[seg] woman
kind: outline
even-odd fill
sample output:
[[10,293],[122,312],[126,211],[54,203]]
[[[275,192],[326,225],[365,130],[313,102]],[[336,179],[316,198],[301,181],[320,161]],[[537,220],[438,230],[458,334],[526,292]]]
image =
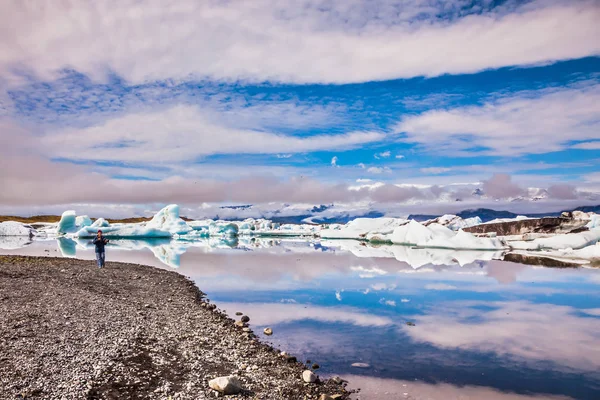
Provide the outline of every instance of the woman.
[[98,229],[97,235],[93,241],[95,248],[96,259],[98,267],[100,268],[104,267],[105,261],[105,245],[110,241],[102,236],[102,231]]

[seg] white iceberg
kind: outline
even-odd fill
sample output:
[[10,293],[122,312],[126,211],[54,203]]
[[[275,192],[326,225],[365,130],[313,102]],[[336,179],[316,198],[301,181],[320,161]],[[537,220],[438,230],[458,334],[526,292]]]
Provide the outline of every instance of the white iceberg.
[[180,235],[185,234],[193,230],[193,228],[187,224],[184,220],[180,218],[179,211],[179,206],[175,204],[171,204],[160,210],[145,226],[149,229],[153,229],[159,231],[165,231],[174,234],[178,234]]
[[103,218],[98,218],[98,219],[94,221],[91,225],[92,227],[97,228],[102,228],[107,227],[110,225],[108,221],[107,221]]
[[561,234],[545,238],[540,238],[529,241],[516,241],[510,242],[511,248],[521,250],[535,250],[554,249],[558,250],[565,249],[581,249],[588,246],[596,244],[600,239],[600,228],[594,228],[587,231],[573,233]]
[[440,217],[430,220],[423,222],[423,225],[427,226],[434,223],[445,226],[454,231],[477,225],[482,224],[482,221],[480,217],[475,217],[464,219],[456,215],[447,214]]
[[91,219],[86,215],[82,215],[84,216],[77,216],[75,220],[75,225],[78,227],[92,226],[92,222]]
[[344,225],[336,224],[331,225],[326,229],[319,231],[319,236],[323,238],[334,239],[352,239],[378,241],[390,241],[389,235],[393,233],[396,228],[409,223],[407,219],[389,218],[358,218]]
[[28,225],[19,222],[13,221],[6,221],[4,222],[0,222],[0,236],[21,236],[31,238],[36,234],[36,230],[32,227]]

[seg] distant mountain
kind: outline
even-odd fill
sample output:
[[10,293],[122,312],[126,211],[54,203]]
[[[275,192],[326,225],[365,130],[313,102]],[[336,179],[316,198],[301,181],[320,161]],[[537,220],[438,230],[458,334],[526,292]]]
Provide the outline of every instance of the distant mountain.
[[[306,208],[289,209],[287,205],[283,205],[282,208],[272,209],[267,212],[245,213],[253,209],[253,205],[224,206],[219,208],[240,211],[227,215],[217,215],[217,219],[232,220],[239,220],[251,215],[255,218],[264,218],[280,224],[287,223],[291,224],[310,223],[320,224],[347,223],[357,218],[377,218],[386,216],[384,212],[372,210],[363,213],[349,212],[342,210],[335,211],[335,204],[325,205],[321,204]],[[537,213],[516,213],[504,210],[497,210],[485,208],[467,209],[455,214],[464,219],[475,217],[480,217],[483,222],[488,222],[495,219],[504,218],[514,218],[520,215],[535,218],[560,216],[562,212],[575,210],[600,213],[600,205],[578,207],[574,209],[555,212]],[[412,214],[407,217],[418,221],[423,221],[436,218],[440,216],[435,214]]]
[[[575,211],[591,212],[600,213],[600,205],[595,206],[586,206],[578,207],[572,210],[565,210],[557,212],[537,213],[515,213],[503,210],[499,211],[485,208],[473,209],[464,210],[456,214],[463,219],[475,217],[477,216],[481,218],[483,222],[488,222],[495,219],[502,218],[514,218],[520,215],[526,216],[531,218],[554,217],[561,216],[562,212]],[[418,221],[422,221],[430,219],[436,218],[440,215],[434,215],[416,214],[409,216],[409,219],[414,219]]]

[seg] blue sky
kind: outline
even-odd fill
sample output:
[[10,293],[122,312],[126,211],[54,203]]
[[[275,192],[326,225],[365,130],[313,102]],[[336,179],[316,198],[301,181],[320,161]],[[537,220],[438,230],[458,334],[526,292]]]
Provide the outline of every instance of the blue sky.
[[[196,208],[199,204],[292,202],[299,203],[420,203],[461,197],[475,204],[483,200],[468,195],[476,187],[507,184],[506,195],[485,195],[487,203],[531,196],[527,188],[548,188],[548,207],[571,201],[598,201],[594,194],[600,191],[600,27],[600,8],[596,1],[375,1],[307,0],[285,3],[263,0],[255,2],[179,2],[169,7],[160,2],[109,1],[96,5],[76,1],[36,10],[20,2],[3,2],[0,43],[6,50],[0,60],[0,121],[4,179],[11,191],[0,195],[0,209],[19,212],[81,204],[102,204],[109,212],[122,203],[142,209],[156,203],[177,202]],[[47,193],[43,200],[31,193]]]

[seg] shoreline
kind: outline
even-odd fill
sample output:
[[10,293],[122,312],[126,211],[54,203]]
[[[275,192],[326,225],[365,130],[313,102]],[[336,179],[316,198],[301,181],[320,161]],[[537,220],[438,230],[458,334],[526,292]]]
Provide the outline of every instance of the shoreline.
[[104,269],[97,268],[94,261],[66,258],[0,255],[0,348],[0,391],[14,398],[41,399],[69,398],[84,399],[195,399],[214,398],[217,392],[209,387],[208,381],[217,377],[233,375],[239,378],[244,392],[226,398],[292,399],[349,398],[345,385],[334,379],[305,383],[302,376],[307,367],[257,339],[249,329],[239,326],[212,303],[206,301],[204,293],[190,280],[177,272],[144,265],[109,262]]

